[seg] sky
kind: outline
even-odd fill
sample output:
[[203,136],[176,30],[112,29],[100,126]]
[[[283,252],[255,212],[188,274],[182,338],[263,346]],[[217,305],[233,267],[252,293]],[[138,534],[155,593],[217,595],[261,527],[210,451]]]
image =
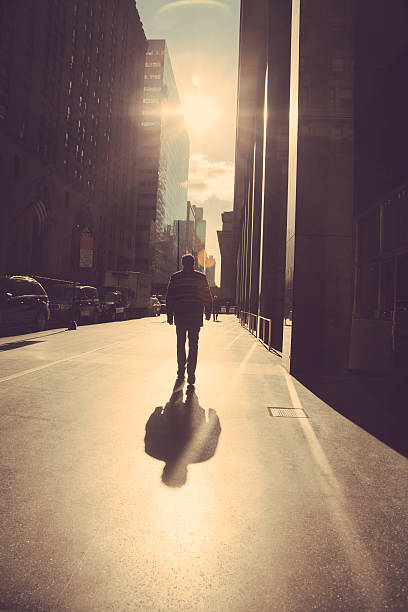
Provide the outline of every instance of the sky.
[[190,140],[190,161],[188,198],[192,203],[204,207],[204,217],[207,221],[206,252],[216,258],[216,282],[220,280],[220,257],[216,230],[222,228],[221,212],[232,210],[234,172],[239,26],[240,0],[135,0],[147,39],[157,38],[166,40],[180,98],[183,107]]

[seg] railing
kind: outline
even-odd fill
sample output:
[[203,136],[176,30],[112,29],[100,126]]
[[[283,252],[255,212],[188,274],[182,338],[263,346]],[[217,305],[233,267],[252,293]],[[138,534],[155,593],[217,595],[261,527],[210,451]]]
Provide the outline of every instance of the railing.
[[[258,337],[261,343],[270,350],[271,348],[271,341],[272,323],[271,319],[266,318],[260,315],[259,315],[258,319],[259,323],[259,328]],[[267,336],[267,342],[265,341]]]
[[258,338],[261,343],[270,351],[274,352],[276,355],[281,356],[281,353],[272,347],[271,343],[272,329],[272,320],[268,318],[244,310],[240,310],[238,315],[241,326],[246,328],[253,335]]

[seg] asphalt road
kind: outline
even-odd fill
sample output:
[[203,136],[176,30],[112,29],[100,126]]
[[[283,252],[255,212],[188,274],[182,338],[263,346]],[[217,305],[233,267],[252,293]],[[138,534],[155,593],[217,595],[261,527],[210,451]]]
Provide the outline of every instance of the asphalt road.
[[[0,610],[129,611],[339,611],[408,610],[407,581],[407,459],[321,401],[283,371],[278,357],[267,352],[231,315],[207,323],[201,333],[195,392],[186,394],[186,387],[173,391],[176,369],[174,327],[168,326],[164,317],[79,327],[76,331],[55,330],[0,339],[1,507],[2,513],[0,559],[1,590]],[[296,417],[271,417],[267,407],[297,408]]]

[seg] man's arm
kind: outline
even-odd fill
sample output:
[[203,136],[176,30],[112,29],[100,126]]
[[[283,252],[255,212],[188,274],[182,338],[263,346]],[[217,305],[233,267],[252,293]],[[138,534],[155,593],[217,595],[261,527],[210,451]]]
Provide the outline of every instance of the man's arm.
[[171,276],[167,287],[166,302],[166,306],[167,320],[169,324],[173,323],[174,314],[175,290],[175,286],[174,281]]

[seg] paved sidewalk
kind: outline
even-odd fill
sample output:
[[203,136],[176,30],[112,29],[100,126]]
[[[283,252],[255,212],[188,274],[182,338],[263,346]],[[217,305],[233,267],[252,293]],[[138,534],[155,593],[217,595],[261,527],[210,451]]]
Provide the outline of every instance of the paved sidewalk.
[[[176,369],[174,328],[166,324],[165,317],[79,328],[76,332],[50,335],[43,341],[0,354],[0,365],[8,377],[0,380],[0,403],[3,524],[0,569],[2,576],[1,609],[85,611],[91,610],[190,611],[360,611],[407,610],[408,603],[406,587],[407,559],[407,459],[323,402],[285,372],[278,357],[269,352],[231,316],[220,316],[220,322],[207,322],[201,333],[195,393],[186,397],[186,387],[173,391]],[[267,407],[304,409],[308,418],[272,417]]]

